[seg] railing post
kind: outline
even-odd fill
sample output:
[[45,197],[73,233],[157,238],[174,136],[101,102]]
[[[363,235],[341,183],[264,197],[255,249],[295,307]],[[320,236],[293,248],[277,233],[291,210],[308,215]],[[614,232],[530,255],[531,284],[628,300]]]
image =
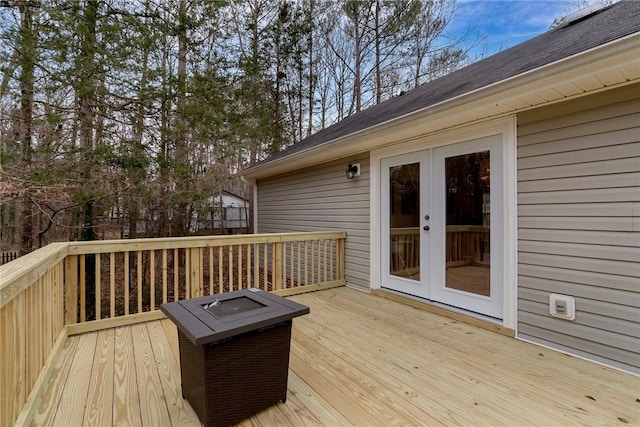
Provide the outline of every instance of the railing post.
[[64,320],[64,324],[73,324],[78,322],[78,255],[70,255],[65,258],[65,263],[64,288],[63,286],[64,294],[64,309],[65,315]]
[[190,254],[189,259],[189,266],[190,266],[188,286],[189,289],[188,294],[190,298],[198,297],[202,296],[200,277],[199,270],[200,272],[200,248],[196,248],[189,249]]
[[337,243],[337,266],[338,280],[345,280],[345,238],[339,238]]

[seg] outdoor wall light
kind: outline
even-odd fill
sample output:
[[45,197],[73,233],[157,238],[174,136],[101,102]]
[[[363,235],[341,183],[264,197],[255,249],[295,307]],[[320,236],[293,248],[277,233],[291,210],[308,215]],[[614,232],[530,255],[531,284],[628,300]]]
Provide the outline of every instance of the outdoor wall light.
[[350,180],[358,176],[360,176],[360,164],[358,163],[353,164],[350,162],[346,171],[346,178]]

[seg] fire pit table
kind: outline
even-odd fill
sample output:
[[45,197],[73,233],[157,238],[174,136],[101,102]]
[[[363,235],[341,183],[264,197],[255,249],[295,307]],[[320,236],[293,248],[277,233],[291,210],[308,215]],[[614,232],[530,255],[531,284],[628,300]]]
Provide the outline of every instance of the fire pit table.
[[286,402],[292,318],[310,313],[308,307],[258,289],[246,289],[238,291],[164,304],[159,308],[176,324],[178,329],[183,397],[188,400],[205,426],[227,426],[238,422],[280,401]]

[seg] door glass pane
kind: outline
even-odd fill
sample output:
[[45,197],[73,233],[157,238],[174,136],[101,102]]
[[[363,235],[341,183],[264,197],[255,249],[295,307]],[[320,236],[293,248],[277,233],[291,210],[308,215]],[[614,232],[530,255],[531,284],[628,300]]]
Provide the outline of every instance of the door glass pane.
[[446,230],[446,287],[486,296],[490,296],[490,152],[484,151],[458,156],[445,158]]
[[390,209],[389,215],[390,245],[389,274],[415,280],[420,280],[420,236],[419,227],[420,221],[419,217],[420,213],[420,163],[416,163],[392,167],[389,169]]

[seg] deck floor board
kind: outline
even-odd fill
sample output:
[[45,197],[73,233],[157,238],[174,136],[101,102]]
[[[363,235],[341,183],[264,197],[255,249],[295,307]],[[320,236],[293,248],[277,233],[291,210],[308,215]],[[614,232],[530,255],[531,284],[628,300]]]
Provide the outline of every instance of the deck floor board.
[[[74,354],[68,378],[62,378],[65,383],[55,414],[52,425],[57,426],[66,426],[89,425],[84,423],[84,410],[87,404],[92,368],[93,370],[94,357],[99,333],[80,335],[79,338],[78,348]],[[77,403],[84,402],[82,406]]]
[[[295,319],[293,325],[288,399],[241,422],[240,426],[284,426],[493,425],[640,425],[640,378],[427,312],[407,305],[347,288],[340,288],[295,296],[291,298],[311,307],[311,314]],[[189,403],[181,398],[177,333],[169,319],[70,337],[61,353],[33,423],[38,426],[108,424],[142,426],[201,425]],[[111,416],[103,409],[110,405],[114,406]]]
[[135,371],[135,367],[133,343],[131,332],[131,327],[119,328],[115,330],[114,384],[113,411],[113,417],[114,425],[124,426],[141,427],[142,423],[140,408],[140,402],[138,398],[138,389]]
[[135,372],[138,386],[138,394],[140,402],[140,408],[143,426],[147,427],[162,426],[168,426],[172,425],[167,404],[167,400],[164,394],[157,367],[157,363],[154,359],[155,356],[152,349],[151,338],[148,333],[147,324],[138,324],[131,326],[134,345]]
[[113,425],[113,389],[114,367],[114,329],[98,332],[96,347],[88,391],[87,403],[84,416],[85,424],[89,424],[93,426],[99,426],[108,427]]
[[51,425],[52,421],[56,414],[55,408],[57,408],[59,402],[65,385],[64,379],[69,377],[69,374],[73,360],[73,356],[77,349],[80,340],[77,336],[72,339],[68,339],[59,354],[55,362],[53,369],[52,379],[44,389],[40,404],[35,413],[34,418],[34,424],[39,425]]

